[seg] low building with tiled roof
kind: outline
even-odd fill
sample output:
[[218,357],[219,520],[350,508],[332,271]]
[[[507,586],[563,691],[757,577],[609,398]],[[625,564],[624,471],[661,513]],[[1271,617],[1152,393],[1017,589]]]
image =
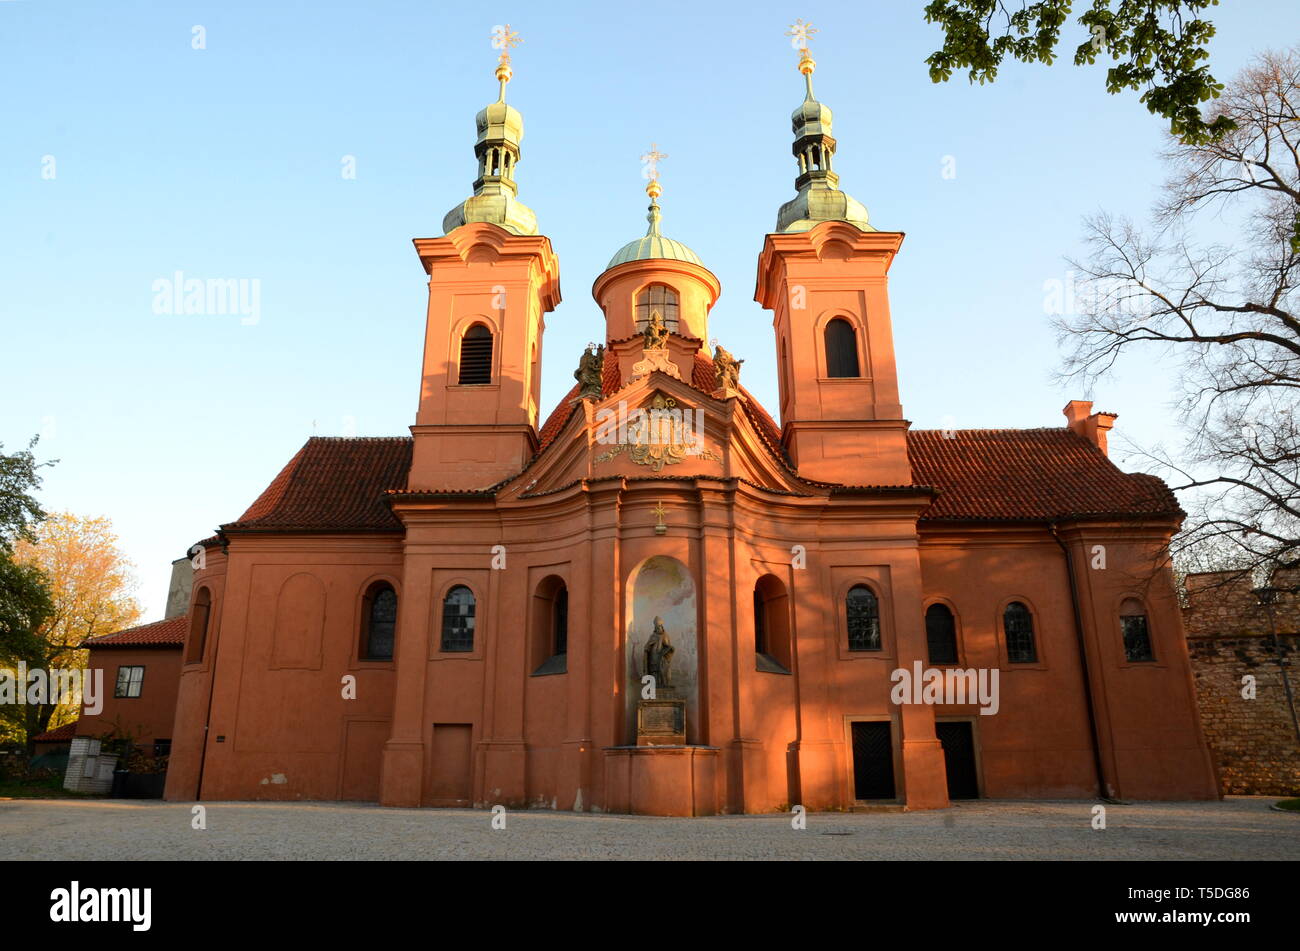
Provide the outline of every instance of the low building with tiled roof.
[[[523,119],[502,99],[479,114],[475,193],[447,214],[445,235],[414,241],[429,288],[418,406],[408,438],[308,439],[245,512],[199,544],[167,791],[170,799],[361,799],[397,806],[493,805],[676,815],[854,807],[884,802],[925,810],[965,797],[1191,799],[1216,796],[1166,554],[1184,513],[1160,479],[1121,471],[1106,454],[1115,415],[1072,400],[1058,429],[913,430],[900,402],[887,280],[904,238],[869,223],[866,207],[838,187],[830,111],[812,97],[810,59],[805,100],[794,113],[796,190],[762,244],[754,299],[772,314],[771,331],[715,342],[708,321],[723,285],[691,248],[664,235],[659,180],[651,179],[647,232],[622,246],[591,286],[600,314],[584,354],[547,354],[578,382],[547,415],[541,405],[543,320],[560,304],[559,260],[513,180]],[[744,355],[772,347],[780,403],[769,413],[740,382]]]

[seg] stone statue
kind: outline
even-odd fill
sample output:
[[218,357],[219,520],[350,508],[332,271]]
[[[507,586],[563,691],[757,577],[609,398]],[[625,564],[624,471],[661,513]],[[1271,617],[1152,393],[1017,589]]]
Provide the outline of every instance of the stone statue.
[[580,388],[577,398],[582,399],[592,398],[600,399],[602,395],[602,379],[604,352],[605,348],[603,344],[596,347],[594,353],[589,343],[582,355],[578,369],[574,373],[574,378],[579,382]]
[[717,389],[738,389],[738,382],[740,367],[744,360],[738,360],[728,351],[719,344],[715,346],[713,359]]
[[671,658],[675,650],[670,641],[660,617],[655,616],[653,632],[645,647],[645,673],[654,677],[656,687],[666,687],[671,686],[670,676]]
[[649,350],[663,349],[666,345],[668,331],[661,315],[658,310],[654,310],[643,332],[644,342],[644,349]]

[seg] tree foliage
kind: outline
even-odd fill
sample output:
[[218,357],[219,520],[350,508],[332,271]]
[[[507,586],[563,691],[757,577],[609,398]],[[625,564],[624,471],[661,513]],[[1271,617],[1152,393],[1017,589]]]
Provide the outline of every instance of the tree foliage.
[[[1232,129],[1230,114],[1205,119],[1200,106],[1218,95],[1224,86],[1209,73],[1207,47],[1216,30],[1199,14],[1219,0],[1095,0],[1076,20],[1084,32],[1083,41],[1074,50],[1075,65],[1093,64],[1105,53],[1113,63],[1106,73],[1106,91],[1140,90],[1148,110],[1169,120],[1171,133],[1189,144],[1204,144]],[[1007,55],[1022,62],[1052,64],[1073,6],[1071,0],[1021,0],[1019,6],[999,0],[932,0],[925,8],[926,21],[938,24],[944,32],[943,46],[926,59],[933,82],[948,82],[955,70],[966,69],[971,82],[992,82]]]

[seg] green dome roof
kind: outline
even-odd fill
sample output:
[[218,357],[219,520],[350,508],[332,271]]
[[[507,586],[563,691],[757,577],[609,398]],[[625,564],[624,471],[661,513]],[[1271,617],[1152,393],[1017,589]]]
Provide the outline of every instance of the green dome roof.
[[656,199],[652,199],[648,216],[649,227],[645,236],[627,243],[609,260],[606,270],[628,262],[646,260],[672,260],[688,262],[702,267],[703,263],[697,254],[685,244],[662,235],[659,226],[661,211]]

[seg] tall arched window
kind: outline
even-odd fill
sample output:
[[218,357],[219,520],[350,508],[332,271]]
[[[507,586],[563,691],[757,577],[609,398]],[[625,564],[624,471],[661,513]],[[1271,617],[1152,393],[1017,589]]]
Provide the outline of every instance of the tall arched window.
[[846,597],[846,616],[848,635],[848,646],[850,651],[878,651],[882,649],[880,620],[878,600],[874,592],[868,586],[859,584],[852,587]]
[[828,322],[824,331],[824,338],[827,368],[827,376],[831,378],[855,378],[860,376],[858,353],[855,330],[848,320],[837,317]]
[[951,610],[944,604],[936,603],[929,606],[926,611],[925,620],[929,660],[932,665],[947,664],[956,664],[958,660],[955,620]]
[[474,638],[476,602],[473,594],[469,588],[463,585],[456,585],[449,590],[444,600],[441,639],[441,650],[445,652],[471,652],[474,648]]
[[679,309],[677,292],[668,286],[660,284],[653,284],[645,288],[636,298],[635,318],[638,331],[643,331],[650,319],[651,313],[657,309],[660,314],[668,331],[677,332],[678,328]]
[[1037,657],[1032,615],[1026,605],[1014,600],[1005,607],[1003,622],[1009,663],[1037,663]]
[[360,644],[360,660],[393,660],[397,612],[397,596],[392,586],[386,582],[376,582],[369,590],[363,600],[362,625]]
[[489,328],[481,324],[475,324],[466,331],[461,341],[458,384],[471,385],[487,384],[491,382],[493,347],[493,336]]
[[1130,662],[1149,662],[1155,660],[1146,611],[1141,601],[1130,597],[1121,604],[1120,616],[1126,660]]

